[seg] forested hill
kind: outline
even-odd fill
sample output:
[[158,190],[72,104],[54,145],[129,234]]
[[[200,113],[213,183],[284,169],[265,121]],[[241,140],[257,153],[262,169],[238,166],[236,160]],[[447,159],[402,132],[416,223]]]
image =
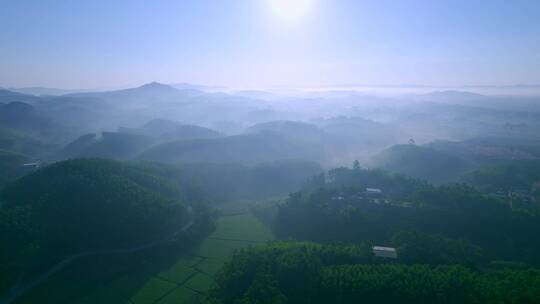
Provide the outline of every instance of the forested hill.
[[217,286],[212,295],[214,303],[224,304],[243,303],[273,303],[277,304],[292,303],[389,303],[536,303],[540,295],[540,270],[520,270],[514,269],[498,270],[482,273],[460,266],[441,266],[389,264],[374,258],[369,247],[364,245],[355,246],[347,245],[322,245],[310,243],[292,243],[279,243],[247,249],[235,254],[231,262],[225,266],[217,279]]
[[144,244],[178,231],[194,222],[208,222],[208,213],[201,208],[197,198],[189,191],[180,188],[160,175],[158,171],[141,166],[100,159],[78,159],[56,163],[25,176],[6,186],[0,194],[0,243],[10,245],[0,247],[0,261],[4,274],[0,277],[4,280],[0,285],[0,290],[5,290],[13,281],[24,273],[30,273],[45,269],[63,257],[88,251],[115,249]]
[[[526,209],[514,208],[504,200],[494,200],[464,184],[434,186],[422,181],[377,170],[364,170],[356,163],[353,169],[337,168],[316,176],[299,191],[291,194],[286,201],[263,204],[253,209],[258,216],[271,225],[277,238],[282,241],[254,247],[236,253],[230,262],[223,267],[216,280],[216,286],[211,295],[213,303],[225,304],[248,303],[525,303],[537,303],[540,298],[540,245],[540,217]],[[395,256],[383,256],[374,246],[383,246]]]
[[457,180],[466,172],[473,168],[473,164],[455,155],[427,147],[408,144],[409,145],[396,145],[384,150],[373,158],[373,164],[375,167],[435,183],[439,184]]
[[0,188],[6,183],[11,180],[23,174],[25,170],[23,167],[24,163],[28,162],[29,158],[25,155],[13,152],[4,151],[0,149]]
[[498,260],[517,261],[540,266],[540,239],[537,232],[540,228],[540,217],[531,210],[513,207],[507,201],[488,198],[469,186],[461,184],[437,187],[410,179],[378,171],[340,168],[313,179],[309,186],[304,190],[290,195],[289,199],[277,208],[273,226],[278,237],[325,242],[363,242],[386,245],[403,249],[402,256],[411,262],[441,264],[475,264]]

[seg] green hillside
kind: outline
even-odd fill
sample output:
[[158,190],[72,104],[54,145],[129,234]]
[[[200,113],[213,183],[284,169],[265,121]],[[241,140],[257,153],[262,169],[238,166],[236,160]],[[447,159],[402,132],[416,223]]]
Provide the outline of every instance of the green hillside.
[[480,303],[535,303],[540,295],[540,271],[532,269],[526,270],[501,270],[482,272],[456,265],[446,266],[411,265],[389,263],[375,259],[369,247],[365,245],[354,246],[348,245],[322,245],[310,243],[288,242],[254,247],[237,252],[216,278],[217,286],[212,294],[214,303],[226,304],[241,303]]
[[193,203],[193,199],[162,177],[140,166],[129,165],[109,160],[91,159],[78,159],[53,164],[26,176],[6,186],[0,194],[0,237],[1,243],[10,245],[0,247],[0,259],[3,272],[1,277],[0,291],[5,288],[22,273],[30,273],[42,270],[65,257],[87,251],[113,249],[138,245],[177,231],[190,222],[198,213],[190,215],[186,210],[185,202]]
[[373,166],[379,168],[389,171],[429,181],[433,183],[443,183],[458,180],[460,176],[473,167],[471,163],[456,156],[427,147],[412,145],[396,145],[387,149],[376,155],[373,159]]
[[24,174],[25,170],[22,165],[30,159],[25,155],[11,152],[0,150],[0,190],[4,184]]
[[120,132],[136,134],[149,136],[163,140],[181,140],[205,138],[216,138],[221,136],[220,133],[211,129],[195,125],[191,125],[181,124],[175,121],[163,119],[154,119],[139,128],[119,128]]
[[201,162],[232,163],[252,164],[283,159],[297,159],[318,160],[322,158],[322,152],[308,144],[294,141],[279,135],[267,132],[246,134],[212,139],[201,139],[178,141],[158,145],[147,150],[140,155],[140,159],[154,161],[172,163]]
[[483,191],[489,192],[502,191],[506,192],[511,191],[524,191],[538,194],[540,186],[540,161],[536,160],[517,160],[515,161],[508,161],[502,164],[494,165],[486,165],[464,176],[463,180]]
[[39,157],[46,156],[52,152],[56,148],[55,145],[49,143],[38,139],[24,132],[0,127],[0,150],[9,151],[24,154],[30,156]]
[[156,139],[143,135],[131,134],[115,132],[104,132],[100,134],[87,134],[80,137],[66,146],[58,155],[59,159],[85,157],[94,157],[107,158],[119,160],[126,160],[134,158],[138,154],[156,142]]

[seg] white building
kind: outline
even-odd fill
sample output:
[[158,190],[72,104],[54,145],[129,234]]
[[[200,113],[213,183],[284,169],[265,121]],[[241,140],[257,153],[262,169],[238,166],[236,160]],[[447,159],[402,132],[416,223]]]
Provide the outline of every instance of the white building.
[[371,195],[378,195],[382,194],[382,190],[378,188],[366,188],[366,194]]
[[391,247],[373,246],[372,248],[373,252],[376,257],[387,258],[396,259],[397,257],[397,253],[396,249]]
[[36,162],[29,163],[25,163],[24,162],[23,167],[28,168],[36,169],[41,167],[41,163],[40,161],[36,161]]

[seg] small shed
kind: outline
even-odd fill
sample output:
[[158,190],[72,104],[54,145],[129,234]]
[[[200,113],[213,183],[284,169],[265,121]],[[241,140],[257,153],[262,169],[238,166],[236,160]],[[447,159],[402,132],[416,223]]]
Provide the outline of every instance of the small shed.
[[394,259],[398,258],[396,249],[391,247],[375,246],[372,247],[373,252],[376,257],[387,258]]

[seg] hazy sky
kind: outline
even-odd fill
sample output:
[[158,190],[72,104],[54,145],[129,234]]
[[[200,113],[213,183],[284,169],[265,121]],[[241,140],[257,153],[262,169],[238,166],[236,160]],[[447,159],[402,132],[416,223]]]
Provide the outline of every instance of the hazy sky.
[[496,85],[523,83],[540,83],[540,0],[436,1],[391,0],[387,1],[339,0],[312,0],[307,9],[287,13],[286,0],[274,7],[269,0],[116,1],[106,0],[79,1],[57,0],[0,0],[0,86],[51,86],[67,88],[111,87],[140,84],[154,80],[162,82],[186,82],[237,87],[263,87],[279,85],[304,86],[348,84]]

